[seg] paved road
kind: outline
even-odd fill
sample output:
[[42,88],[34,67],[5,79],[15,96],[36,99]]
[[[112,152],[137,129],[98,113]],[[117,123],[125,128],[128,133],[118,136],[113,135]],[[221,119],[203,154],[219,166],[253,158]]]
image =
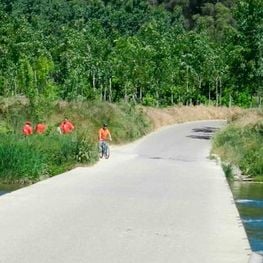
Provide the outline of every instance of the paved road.
[[177,125],[165,128],[144,138],[133,144],[114,148],[110,160],[102,160],[95,166],[88,168],[79,168],[34,185],[0,197],[0,263],[175,263],[247,263],[250,251],[247,239],[230,191],[221,169],[214,161],[208,159],[210,147],[210,135],[224,122],[216,121],[203,121]]

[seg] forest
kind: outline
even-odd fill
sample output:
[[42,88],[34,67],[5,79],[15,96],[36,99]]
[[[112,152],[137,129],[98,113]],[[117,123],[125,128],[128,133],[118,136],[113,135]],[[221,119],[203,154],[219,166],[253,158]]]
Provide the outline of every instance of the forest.
[[5,97],[22,95],[28,98],[33,109],[55,100],[80,101],[78,100],[117,102],[121,101],[159,107],[177,104],[186,105],[195,105],[202,104],[251,107],[256,107],[262,105],[263,89],[262,79],[263,75],[263,0],[255,0],[124,0],[0,0],[0,96]]

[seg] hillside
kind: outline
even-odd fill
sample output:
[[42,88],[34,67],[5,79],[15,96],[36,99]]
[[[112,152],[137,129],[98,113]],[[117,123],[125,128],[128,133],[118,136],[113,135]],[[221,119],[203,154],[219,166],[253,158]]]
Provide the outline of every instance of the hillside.
[[41,1],[31,0],[0,0],[0,96],[6,97],[23,95],[29,98],[33,111],[39,111],[38,106],[51,101],[64,100],[71,101],[80,100],[118,102],[122,101],[149,106],[172,106],[176,104],[191,105],[206,104],[231,106],[236,105],[247,107],[262,104],[262,36],[263,2],[259,0],[222,0],[218,1],[206,0],[199,1],[155,0],[135,0],[125,1],[103,0],[86,1],[46,0]]

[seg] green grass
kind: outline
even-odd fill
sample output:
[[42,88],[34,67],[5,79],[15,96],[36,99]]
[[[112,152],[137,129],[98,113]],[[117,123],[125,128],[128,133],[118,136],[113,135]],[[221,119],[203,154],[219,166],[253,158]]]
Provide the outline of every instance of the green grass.
[[[238,166],[241,170],[244,175],[250,176],[256,180],[263,181],[263,118],[262,118],[253,123],[249,123],[246,119],[246,124],[242,125],[242,120],[236,120],[229,125],[223,130],[218,133],[215,137],[213,143],[213,152],[217,153],[221,158],[223,160]],[[258,114],[262,116],[260,112]]]
[[[76,125],[78,129],[83,131],[87,133],[95,140],[98,136],[98,130],[102,125],[103,123],[107,123],[112,134],[113,142],[116,143],[124,143],[135,140],[143,135],[147,134],[152,128],[151,123],[145,116],[140,108],[131,105],[126,103],[112,104],[104,102],[105,103],[97,102],[86,102],[84,103],[71,103],[67,105],[60,109],[60,113],[69,117]],[[59,112],[56,109],[55,112]]]
[[[55,103],[50,107],[46,113],[41,116],[30,113],[30,108],[26,103],[22,104],[13,99],[10,104],[5,101],[5,104],[0,104],[0,181],[8,183],[31,183],[59,174],[79,165],[89,165],[95,163],[98,159],[98,131],[104,122],[107,122],[113,138],[113,143],[117,144],[124,143],[134,140],[148,133],[152,128],[150,121],[144,116],[140,108],[135,107],[128,104],[115,104],[96,102],[77,102],[71,103],[63,102]],[[24,137],[21,132],[24,121],[29,120],[35,125],[40,117],[48,126],[48,130],[45,135],[36,135]],[[76,128],[72,135],[60,135],[57,131],[58,124],[67,116],[74,124]]]
[[222,166],[224,172],[226,177],[229,179],[227,180],[233,180],[233,172],[231,164],[227,164],[223,163]]
[[11,182],[28,183],[37,181],[65,171],[73,167],[78,164],[83,163],[90,164],[95,162],[98,158],[96,145],[76,134],[63,136],[58,134],[41,135],[37,135],[26,137],[14,134],[8,134],[0,136],[0,177],[1,181],[10,183]]

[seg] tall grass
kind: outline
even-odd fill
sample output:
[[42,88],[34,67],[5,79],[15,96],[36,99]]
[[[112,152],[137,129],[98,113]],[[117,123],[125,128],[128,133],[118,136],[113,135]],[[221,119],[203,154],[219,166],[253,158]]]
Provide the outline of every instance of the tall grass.
[[77,103],[72,103],[61,105],[57,105],[55,110],[56,114],[51,116],[51,119],[54,119],[60,115],[68,116],[76,124],[77,128],[90,137],[96,140],[98,136],[98,130],[102,125],[103,123],[107,123],[112,134],[113,142],[116,143],[125,143],[136,139],[149,132],[152,128],[150,120],[145,115],[141,109],[126,103],[111,104],[106,102],[79,102]]
[[237,116],[234,119],[227,127],[216,135],[213,142],[213,151],[218,154],[219,154],[222,160],[233,164],[239,167],[244,175],[250,176],[257,180],[263,181],[263,115],[261,111],[256,111],[252,115],[250,111],[248,114]]
[[70,135],[64,136],[51,134],[46,136],[36,135],[28,137],[22,137],[21,135],[9,134],[0,136],[0,177],[1,181],[10,182],[30,183],[65,171],[73,167],[79,163],[94,163],[97,159],[97,148],[94,144],[77,135]]
[[[151,128],[151,123],[144,115],[140,109],[128,104],[113,104],[97,102],[62,102],[54,103],[41,118],[48,126],[47,132],[43,135],[36,135],[25,137],[21,134],[22,127],[25,120],[31,120],[35,125],[39,117],[30,111],[27,103],[22,104],[13,99],[9,104],[7,99],[0,106],[0,181],[11,183],[31,183],[61,173],[81,164],[92,164],[98,160],[98,148],[97,144],[99,128],[106,122],[111,132],[114,144],[129,142],[147,133]],[[76,129],[71,135],[59,135],[56,128],[66,115],[74,124]]]

